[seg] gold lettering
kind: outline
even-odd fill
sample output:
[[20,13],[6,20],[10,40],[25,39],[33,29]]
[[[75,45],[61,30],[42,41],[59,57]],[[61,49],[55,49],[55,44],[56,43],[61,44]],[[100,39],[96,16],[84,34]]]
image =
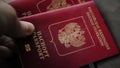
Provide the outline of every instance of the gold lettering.
[[109,50],[110,48],[108,42],[107,42],[105,37],[102,31],[103,30],[99,30],[99,32],[102,38],[106,48]]
[[48,53],[48,51],[43,51],[43,52],[45,55],[45,57],[50,57]]
[[39,54],[38,52],[39,56],[43,56],[43,53],[41,51]]
[[88,12],[86,13],[90,21],[91,25],[94,25],[92,18],[90,14],[90,12]]
[[99,24],[94,14],[94,12],[93,12],[91,7],[88,7],[88,12],[86,13],[90,21],[91,25],[92,25],[98,39],[101,45],[101,46],[105,46],[109,51],[110,48],[108,42],[107,42],[105,37],[101,29],[100,28]]
[[47,6],[47,10],[51,10],[61,8],[65,7],[70,6],[66,1],[67,0],[51,0],[51,1],[50,5]]
[[43,60],[48,57],[50,57],[48,52],[47,49],[45,42],[43,38],[42,33],[41,31],[37,31],[39,32],[34,32],[33,37],[36,49],[37,49],[38,55],[41,60]]
[[24,16],[28,16],[32,15],[32,12],[30,11],[28,11],[21,14]]
[[46,58],[43,56],[41,56],[40,59],[44,60]]
[[30,53],[31,49],[29,44],[25,44],[25,48],[28,53],[29,51]]

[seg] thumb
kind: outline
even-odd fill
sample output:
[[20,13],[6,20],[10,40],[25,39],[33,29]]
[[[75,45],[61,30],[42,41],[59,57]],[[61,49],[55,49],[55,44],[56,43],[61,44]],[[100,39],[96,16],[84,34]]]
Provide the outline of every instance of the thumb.
[[0,35],[5,35],[15,38],[28,36],[27,35],[33,34],[32,33],[34,30],[34,28],[33,24],[32,24],[28,22],[22,21],[18,21],[15,10],[9,5],[6,3],[0,0]]
[[19,21],[15,23],[17,24],[13,26],[9,26],[12,28],[6,29],[6,35],[14,38],[18,38],[27,36],[32,34],[33,33],[35,28],[33,24],[29,22],[25,21]]

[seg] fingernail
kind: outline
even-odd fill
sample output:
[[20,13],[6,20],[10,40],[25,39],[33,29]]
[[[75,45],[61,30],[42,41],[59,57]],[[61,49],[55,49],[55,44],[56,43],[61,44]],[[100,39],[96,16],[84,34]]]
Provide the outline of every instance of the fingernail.
[[20,21],[22,25],[24,31],[26,35],[30,35],[34,32],[35,28],[33,24],[29,22],[24,21]]

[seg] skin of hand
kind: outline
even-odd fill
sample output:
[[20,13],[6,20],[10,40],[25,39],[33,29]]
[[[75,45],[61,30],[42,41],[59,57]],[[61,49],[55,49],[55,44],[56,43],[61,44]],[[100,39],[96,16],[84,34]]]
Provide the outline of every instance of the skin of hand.
[[6,58],[11,54],[12,50],[14,50],[15,45],[13,39],[14,38],[19,38],[27,36],[32,34],[35,28],[34,29],[34,25],[28,22],[24,21],[19,21],[17,18],[16,12],[15,11],[11,6],[4,2],[5,1],[0,0],[0,62]]

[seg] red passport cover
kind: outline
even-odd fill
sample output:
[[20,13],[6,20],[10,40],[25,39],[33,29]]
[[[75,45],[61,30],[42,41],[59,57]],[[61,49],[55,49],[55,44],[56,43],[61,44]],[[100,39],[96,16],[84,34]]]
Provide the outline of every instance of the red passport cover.
[[43,12],[51,10],[65,7],[70,6],[77,4],[83,3],[88,1],[92,1],[90,0],[18,0],[14,1],[10,3],[15,9],[17,11],[18,17],[20,17],[32,15],[34,14]]
[[84,65],[112,56],[116,54],[118,54],[118,50],[102,18],[94,2],[93,1],[89,1],[91,2],[88,2],[76,5],[73,6],[60,9],[46,12],[22,18],[20,19],[22,20],[32,22],[35,26],[36,29],[34,33],[30,36],[25,38],[19,39],[17,43],[19,47],[20,54],[21,60],[22,63],[24,68],[77,68]]

